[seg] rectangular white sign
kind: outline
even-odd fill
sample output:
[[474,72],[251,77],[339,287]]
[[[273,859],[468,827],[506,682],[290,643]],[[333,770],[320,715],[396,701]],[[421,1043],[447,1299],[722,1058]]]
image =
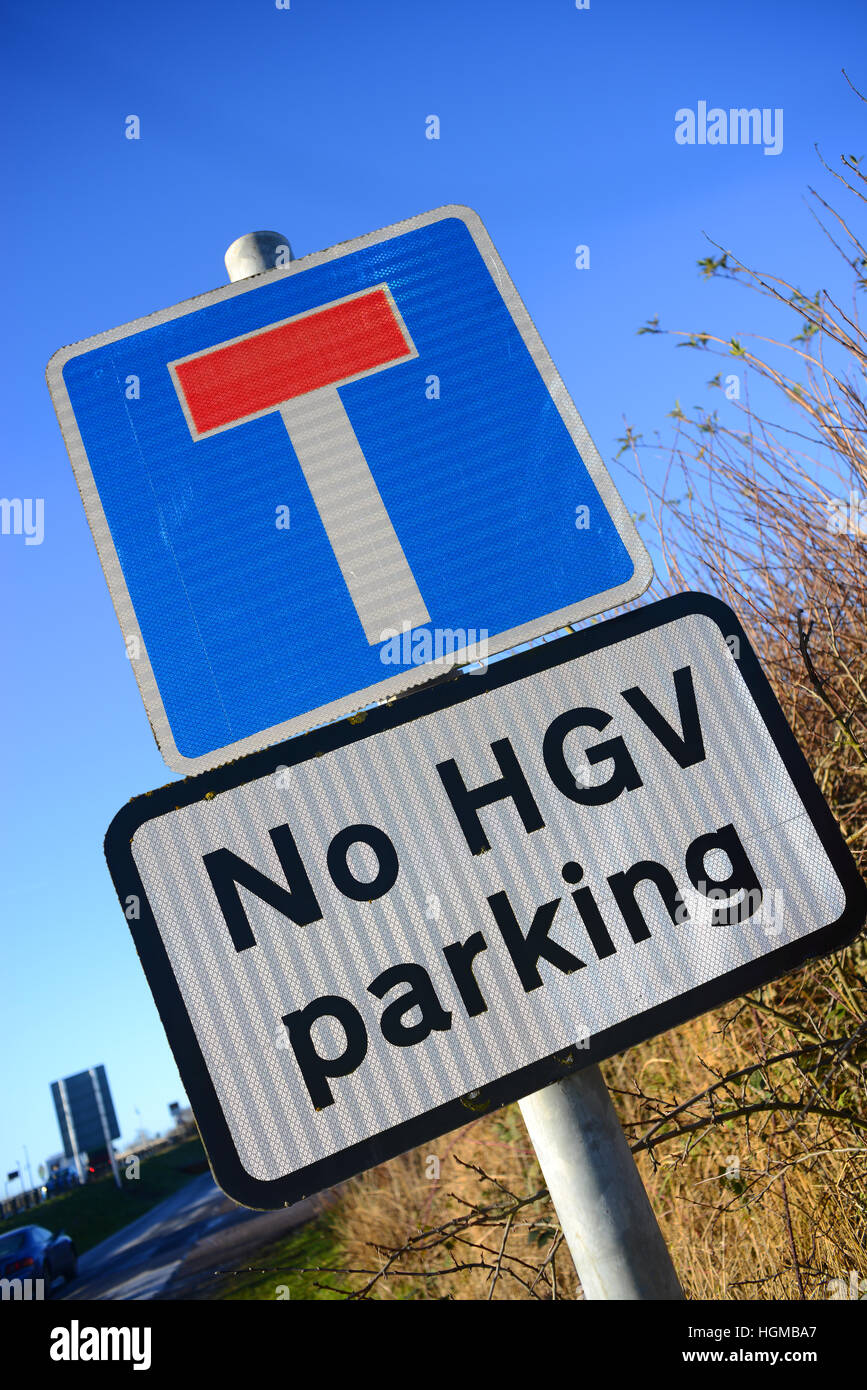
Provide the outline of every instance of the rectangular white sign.
[[864,919],[866,890],[733,612],[714,599],[689,593],[494,663],[481,675],[463,676],[134,801],[117,815],[105,842],[109,864],[218,1180],[229,1196],[254,1207],[287,1204],[730,998],[852,938]]

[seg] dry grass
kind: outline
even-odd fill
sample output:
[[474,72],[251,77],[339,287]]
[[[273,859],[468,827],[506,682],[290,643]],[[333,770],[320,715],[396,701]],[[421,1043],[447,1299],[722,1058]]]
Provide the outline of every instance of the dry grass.
[[[827,1299],[834,1291],[832,1280],[863,1276],[867,1210],[864,1199],[867,1164],[863,1011],[857,1016],[834,1006],[840,977],[859,968],[853,959],[821,962],[765,989],[757,999],[707,1016],[608,1063],[604,1069],[630,1135],[658,1140],[653,1151],[639,1154],[638,1161],[687,1295],[699,1299]],[[669,1116],[678,1102],[744,1070],[701,1101],[694,1101],[655,1133],[647,1123],[650,1115]],[[844,1038],[840,1047],[817,1042],[818,1035]],[[694,1125],[675,1138],[663,1139],[663,1132]],[[824,1019],[816,1015],[819,1002],[830,1006]]]
[[[540,1299],[576,1298],[577,1279],[545,1190],[539,1167],[516,1106],[510,1106],[366,1173],[347,1184],[335,1228],[350,1268],[372,1272],[343,1280],[343,1286],[377,1298]],[[393,1251],[401,1251],[391,1271],[372,1284],[373,1273],[383,1269]]]
[[[867,1168],[864,1018],[846,1002],[851,972],[863,992],[863,946],[769,986],[760,997],[711,1014],[608,1061],[602,1068],[632,1143],[653,1145],[637,1152],[637,1161],[687,1296],[693,1299],[826,1299],[864,1279],[867,1230]],[[378,1298],[545,1299],[582,1296],[516,1105],[362,1175],[347,1185],[335,1229],[348,1269],[367,1271],[341,1280],[341,1287]],[[841,1047],[822,1044],[819,1036],[852,1040]],[[695,1098],[723,1078],[712,1100]],[[439,1158],[439,1178],[431,1177],[430,1155]],[[726,1111],[751,1111],[726,1121]],[[659,1125],[680,1104],[684,1111]],[[826,1017],[816,1010],[824,999]]]
[[[838,528],[850,494],[867,499],[867,345],[858,320],[859,299],[867,287],[867,249],[842,215],[814,193],[830,242],[851,274],[851,300],[841,305],[825,290],[809,296],[774,275],[755,273],[727,251],[698,263],[705,275],[734,279],[794,317],[798,331],[790,339],[674,333],[679,344],[727,363],[708,385],[727,394],[718,411],[674,412],[673,439],[662,448],[651,448],[629,427],[622,442],[646,488],[662,557],[662,588],[714,591],[735,607],[863,872],[867,859],[867,503],[863,535]],[[748,998],[613,1059],[603,1066],[688,1298],[813,1299],[867,1294],[867,1001],[864,939],[846,951],[811,965]],[[337,1226],[349,1272],[329,1278],[357,1295],[385,1298],[573,1298],[581,1294],[516,1106],[348,1183]],[[845,157],[833,174],[862,214],[867,184],[854,157]],[[429,1153],[440,1158],[440,1178],[427,1176]],[[740,398],[731,399],[730,375],[737,375]],[[655,320],[642,331],[666,333]]]

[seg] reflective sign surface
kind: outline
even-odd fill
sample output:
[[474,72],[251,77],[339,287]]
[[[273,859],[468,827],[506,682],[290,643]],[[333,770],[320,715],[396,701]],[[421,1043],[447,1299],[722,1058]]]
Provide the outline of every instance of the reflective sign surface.
[[199,771],[447,671],[634,598],[651,582],[651,561],[479,217],[465,208],[447,207],[230,286],[60,351],[49,365],[48,380],[131,659],[162,754],[176,771]]

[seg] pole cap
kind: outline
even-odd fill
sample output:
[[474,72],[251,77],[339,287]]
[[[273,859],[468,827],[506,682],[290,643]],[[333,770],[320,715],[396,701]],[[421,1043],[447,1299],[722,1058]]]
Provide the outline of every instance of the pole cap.
[[226,251],[224,260],[230,281],[234,282],[287,264],[295,258],[287,238],[274,231],[263,230],[246,234],[235,240]]

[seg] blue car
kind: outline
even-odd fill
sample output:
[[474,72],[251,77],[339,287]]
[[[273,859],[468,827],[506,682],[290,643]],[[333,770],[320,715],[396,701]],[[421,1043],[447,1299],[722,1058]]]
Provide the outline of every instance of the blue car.
[[56,1236],[46,1229],[35,1225],[28,1225],[0,1234],[0,1279],[34,1280],[43,1279],[45,1283],[44,1294],[47,1298],[55,1278],[62,1277],[66,1284],[77,1276],[77,1254],[71,1238],[62,1231]]
[[51,1173],[46,1184],[41,1187],[41,1191],[43,1198],[56,1195],[71,1189],[79,1184],[79,1178],[74,1169],[62,1168]]

